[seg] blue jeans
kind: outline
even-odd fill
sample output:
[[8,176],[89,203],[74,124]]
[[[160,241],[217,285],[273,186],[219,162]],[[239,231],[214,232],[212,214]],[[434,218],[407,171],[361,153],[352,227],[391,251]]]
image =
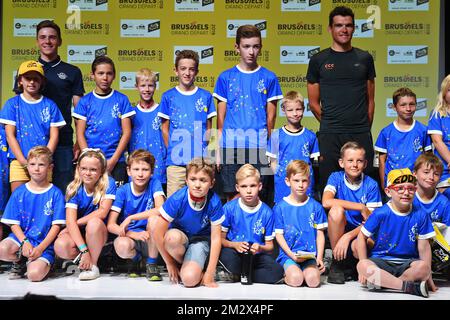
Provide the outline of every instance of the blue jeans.
[[64,194],[69,183],[73,180],[74,176],[74,170],[72,161],[73,157],[73,146],[57,146],[57,147],[53,155],[54,162],[53,177],[53,184],[59,188]]

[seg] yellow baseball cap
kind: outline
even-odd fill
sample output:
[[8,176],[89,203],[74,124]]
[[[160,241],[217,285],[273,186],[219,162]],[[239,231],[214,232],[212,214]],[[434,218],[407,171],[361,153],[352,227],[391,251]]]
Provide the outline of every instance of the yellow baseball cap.
[[30,61],[26,61],[21,64],[18,70],[18,74],[16,75],[20,76],[26,73],[31,71],[35,71],[39,73],[44,77],[44,71],[42,66],[39,62],[32,60],[28,60]]
[[390,185],[395,185],[403,183],[411,183],[415,184],[416,182],[416,177],[414,176],[409,168],[406,168],[402,169],[396,169],[392,170],[388,173],[387,180],[387,187],[392,186]]

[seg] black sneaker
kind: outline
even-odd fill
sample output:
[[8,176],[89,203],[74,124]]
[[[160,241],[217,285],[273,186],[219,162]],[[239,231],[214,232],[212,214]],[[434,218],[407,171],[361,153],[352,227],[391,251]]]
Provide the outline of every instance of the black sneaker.
[[27,259],[24,257],[22,257],[19,261],[13,262],[10,270],[9,271],[8,278],[11,280],[20,279],[24,277],[27,269],[26,263]]
[[162,281],[162,277],[158,269],[158,268],[157,264],[152,263],[152,264],[147,263],[146,266],[146,277],[148,281]]
[[427,285],[426,281],[418,281],[416,282],[406,282],[404,292],[414,295],[425,297],[429,297],[429,294]]
[[134,261],[130,259],[127,264],[127,277],[132,278],[137,278],[141,276],[141,275],[139,267],[139,262],[134,262]]
[[356,266],[358,261],[353,257],[349,257],[344,260],[344,267],[343,271],[344,273],[345,281],[357,281],[358,279],[358,274]]
[[345,284],[345,275],[343,269],[343,261],[338,261],[334,259],[333,259],[330,267],[330,271],[327,277],[327,281],[328,283],[339,284]]

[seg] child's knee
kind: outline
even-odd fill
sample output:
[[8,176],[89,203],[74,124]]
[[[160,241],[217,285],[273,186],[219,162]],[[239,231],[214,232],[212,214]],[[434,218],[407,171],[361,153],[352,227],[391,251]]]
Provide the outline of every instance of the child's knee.
[[59,257],[63,259],[71,259],[76,252],[76,250],[73,246],[72,243],[65,238],[56,238],[54,246],[55,254]]
[[0,260],[4,260],[8,255],[9,251],[4,241],[3,241],[1,242],[0,243]]
[[329,211],[328,216],[329,220],[335,221],[336,222],[340,222],[344,221],[345,217],[345,211],[343,207],[339,206],[333,206]]
[[173,249],[181,245],[183,245],[185,239],[184,239],[182,234],[179,232],[168,231],[165,236],[164,239],[165,246],[169,249]]
[[308,287],[315,288],[319,287],[320,285],[320,274],[318,270],[316,268],[315,270],[311,270],[306,274],[305,275],[305,282],[307,283]]
[[128,238],[124,237],[118,237],[114,242],[114,247],[116,251],[116,252],[121,258],[126,259],[132,258],[132,252],[134,249],[134,244],[132,240]]
[[428,279],[431,273],[431,269],[430,264],[425,262],[426,261],[419,261],[417,265],[417,276],[420,280],[424,280],[423,281]]
[[291,269],[286,271],[285,280],[286,284],[293,287],[297,287],[301,286],[304,280],[304,278],[302,272],[298,269],[299,270]]
[[106,227],[103,221],[99,218],[93,218],[89,220],[86,226],[86,234],[90,234],[94,235],[106,229]]
[[11,241],[4,239],[6,240],[1,241],[0,244],[0,260],[6,261],[10,261],[11,260],[11,256],[18,250],[18,247],[14,245]]
[[191,268],[187,268],[181,272],[180,276],[183,283],[185,287],[193,287],[197,286],[200,282],[201,278],[201,271],[194,270]]
[[27,279],[33,282],[39,282],[43,280],[47,274],[48,273],[48,269],[47,271],[46,268],[35,267],[29,266],[27,270]]

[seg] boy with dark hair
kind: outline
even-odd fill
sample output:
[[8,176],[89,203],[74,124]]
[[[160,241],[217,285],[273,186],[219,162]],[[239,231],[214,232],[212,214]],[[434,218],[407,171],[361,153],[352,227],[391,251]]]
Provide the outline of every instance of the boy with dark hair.
[[209,131],[212,126],[212,118],[216,116],[216,112],[213,99],[211,93],[195,85],[195,79],[199,71],[199,56],[195,51],[189,50],[183,50],[178,53],[175,60],[175,73],[178,77],[179,84],[175,87],[163,93],[161,100],[161,110],[158,114],[162,121],[161,127],[164,143],[167,148],[166,168],[167,174],[167,193],[168,197],[186,185],[186,165],[195,157],[205,157],[209,140]]
[[414,165],[414,169],[413,173],[417,180],[417,190],[414,198],[413,205],[418,208],[420,208],[429,214],[432,221],[440,223],[450,227],[450,202],[447,197],[440,193],[436,188],[443,171],[443,163],[437,156],[431,153],[420,154]]
[[[217,124],[219,147],[216,153],[216,160],[220,169],[224,192],[230,201],[235,195],[235,175],[242,164],[249,163],[255,166],[261,173],[263,186],[263,190],[267,190],[268,174],[267,159],[266,155],[267,141],[275,125],[277,101],[283,97],[276,74],[257,64],[257,60],[262,48],[261,32],[254,25],[244,25],[239,27],[237,31],[235,49],[240,54],[240,61],[238,65],[221,73],[217,80],[213,95],[218,101],[217,105],[218,113]],[[263,193],[262,201],[267,202],[266,197]]]
[[416,94],[408,88],[400,88],[393,93],[393,107],[398,115],[396,120],[386,127],[382,129],[375,144],[375,151],[380,152],[379,161],[379,174],[382,188],[384,188],[387,175],[391,170],[406,167],[412,170],[414,166],[414,163],[418,156],[424,152],[432,149],[431,139],[427,134],[427,127],[414,119],[414,114],[416,110]]
[[114,241],[114,247],[118,255],[124,259],[132,259],[133,268],[129,271],[129,276],[134,277],[138,276],[137,266],[143,256],[146,261],[146,276],[149,281],[161,281],[162,279],[157,268],[158,251],[150,233],[149,225],[149,221],[156,218],[157,211],[163,204],[165,200],[165,196],[160,181],[151,177],[154,169],[155,159],[151,153],[143,149],[137,149],[127,158],[127,173],[132,180],[118,189],[109,215],[107,227],[109,232],[118,236]]

